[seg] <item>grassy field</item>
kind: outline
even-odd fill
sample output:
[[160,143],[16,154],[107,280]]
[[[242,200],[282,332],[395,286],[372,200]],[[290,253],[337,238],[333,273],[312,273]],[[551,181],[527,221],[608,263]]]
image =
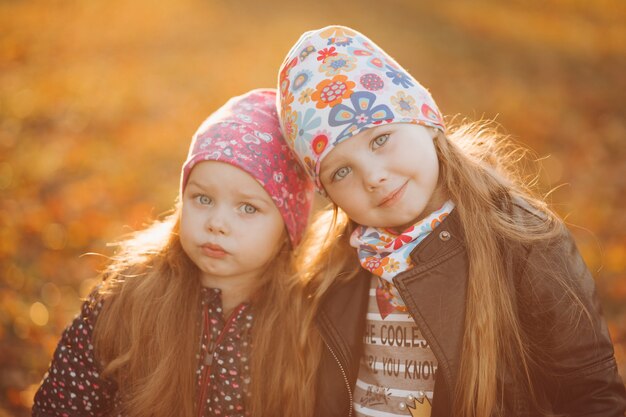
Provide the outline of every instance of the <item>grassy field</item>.
[[622,376],[626,376],[626,155],[626,3],[620,0],[498,1],[494,0],[425,2],[412,0],[320,2],[181,0],[108,0],[0,0],[0,221],[0,415],[28,416],[32,398],[62,331],[74,314],[107,258],[84,253],[112,254],[108,243],[143,225],[171,207],[177,192],[180,170],[191,136],[200,122],[229,97],[257,87],[275,87],[277,67],[302,32],[329,24],[345,24],[368,34],[429,88],[444,113],[458,119],[495,119],[506,133],[535,152],[539,174],[539,190],[549,194],[549,202],[566,219],[595,278],[615,345]]

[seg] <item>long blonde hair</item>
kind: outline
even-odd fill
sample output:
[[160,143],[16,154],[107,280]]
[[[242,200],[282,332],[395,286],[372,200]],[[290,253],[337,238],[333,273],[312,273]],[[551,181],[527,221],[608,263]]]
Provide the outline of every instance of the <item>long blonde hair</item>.
[[[557,237],[563,230],[562,222],[532,190],[533,181],[528,181],[518,164],[525,154],[524,149],[513,144],[489,122],[464,123],[445,134],[439,133],[434,139],[440,166],[439,183],[455,203],[464,231],[469,264],[465,326],[458,376],[453,405],[454,415],[462,417],[487,417],[499,412],[502,387],[498,385],[498,373],[505,369],[512,373],[521,392],[526,392],[537,407],[532,387],[531,364],[536,361],[530,348],[525,342],[522,325],[516,313],[514,294],[509,285],[501,249],[506,242],[530,243]],[[357,274],[356,257],[353,249],[349,247],[349,236],[354,225],[337,206],[318,214],[300,252],[300,265],[305,265],[308,270],[307,278],[314,306],[318,306],[332,282],[338,279],[349,279]],[[524,224],[512,218],[510,209],[514,198],[521,198],[542,215]],[[568,284],[554,277],[567,290]]]
[[[135,417],[174,416],[193,417],[197,412],[196,383],[197,351],[200,334],[198,323],[201,288],[198,269],[183,250],[178,235],[181,209],[179,204],[174,213],[121,243],[113,261],[104,272],[98,295],[104,302],[94,329],[94,345],[97,359],[104,365],[103,375],[117,382],[123,414]],[[293,250],[286,244],[266,271],[253,298],[254,320],[251,332],[252,341],[250,399],[247,406],[253,416],[312,416],[315,388],[315,374],[319,361],[319,338],[302,334],[301,319],[306,313],[306,298],[302,296],[293,261]]]

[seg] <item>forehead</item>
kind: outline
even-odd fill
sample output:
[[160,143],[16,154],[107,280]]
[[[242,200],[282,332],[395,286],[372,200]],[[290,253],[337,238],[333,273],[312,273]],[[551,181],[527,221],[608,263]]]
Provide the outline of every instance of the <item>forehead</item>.
[[246,194],[253,194],[257,197],[262,197],[271,198],[256,178],[244,170],[229,163],[216,161],[204,161],[195,165],[190,173],[189,182],[192,181],[203,187],[219,188],[225,190],[246,192]]
[[357,151],[362,148],[367,149],[369,140],[378,133],[382,133],[381,127],[370,128],[360,132],[352,137],[346,139],[334,146],[324,158],[320,161],[320,171],[322,171],[326,168],[340,161],[358,157]]

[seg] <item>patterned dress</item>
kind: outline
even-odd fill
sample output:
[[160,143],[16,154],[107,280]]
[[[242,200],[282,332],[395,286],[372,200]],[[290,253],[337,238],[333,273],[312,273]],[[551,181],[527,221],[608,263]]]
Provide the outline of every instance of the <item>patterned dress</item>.
[[[221,293],[220,289],[202,288],[202,304],[199,309],[199,324],[203,330],[197,355],[197,399],[198,415],[238,417],[249,416],[244,407],[250,381],[249,366],[250,331],[253,319],[250,304],[242,303],[225,319],[222,314]],[[101,376],[102,366],[95,360],[92,339],[93,329],[104,302],[96,302],[93,296],[83,303],[81,312],[65,330],[54,354],[52,362],[35,396],[32,416],[120,416],[120,393],[114,382]]]

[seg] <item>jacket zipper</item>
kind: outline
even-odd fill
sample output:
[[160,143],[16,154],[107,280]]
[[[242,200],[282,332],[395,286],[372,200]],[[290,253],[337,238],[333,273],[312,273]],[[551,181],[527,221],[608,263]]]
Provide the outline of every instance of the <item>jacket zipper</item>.
[[[198,409],[198,417],[202,417],[204,413],[206,392],[206,388],[208,380],[213,364],[213,359],[212,357],[216,349],[221,342],[226,332],[233,322],[236,316],[246,305],[241,305],[231,313],[225,324],[225,325],[214,343],[210,341],[208,313],[207,306],[204,307],[203,314],[203,333],[207,330],[209,347],[210,352],[206,351],[203,357],[201,353],[201,359],[204,364],[203,374],[201,378],[202,383],[200,395],[200,403]],[[210,362],[207,363],[208,356],[210,353]]]
[[343,377],[348,392],[349,402],[349,412],[348,417],[352,417],[353,407],[353,396],[347,376],[345,370],[335,353],[325,339],[324,341],[325,345],[331,353],[333,357],[337,363],[339,367]]

